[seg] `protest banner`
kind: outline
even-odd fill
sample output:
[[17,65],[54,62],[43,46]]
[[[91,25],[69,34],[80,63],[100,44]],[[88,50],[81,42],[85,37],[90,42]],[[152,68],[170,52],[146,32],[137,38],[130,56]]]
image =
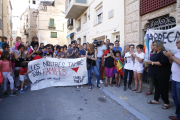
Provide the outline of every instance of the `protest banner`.
[[145,53],[145,60],[149,60],[149,58],[151,50],[151,45],[153,41],[157,40],[161,40],[163,42],[164,46],[167,51],[171,50],[174,53],[176,53],[178,49],[177,48],[176,44],[176,40],[179,36],[180,38],[180,25],[179,25],[175,27],[167,30],[158,30],[148,29],[146,33],[144,38],[145,48],[144,47]]
[[70,59],[60,58],[62,59],[54,58],[44,58],[37,60],[36,60],[29,62],[28,67],[28,71],[30,71],[32,72],[28,74],[31,82],[32,82],[31,86],[31,90],[37,90],[53,86],[73,86],[87,84],[88,82],[88,77],[87,70],[86,59],[85,57],[83,58]]

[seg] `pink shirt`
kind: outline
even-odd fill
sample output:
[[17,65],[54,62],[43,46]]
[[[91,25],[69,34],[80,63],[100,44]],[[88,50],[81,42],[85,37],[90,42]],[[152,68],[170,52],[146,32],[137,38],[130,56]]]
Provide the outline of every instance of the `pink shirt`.
[[0,64],[2,69],[2,72],[11,72],[10,66],[10,62],[7,60],[4,61],[0,60]]
[[18,50],[18,46],[20,45],[24,45],[22,43],[16,42],[15,45],[15,50]]

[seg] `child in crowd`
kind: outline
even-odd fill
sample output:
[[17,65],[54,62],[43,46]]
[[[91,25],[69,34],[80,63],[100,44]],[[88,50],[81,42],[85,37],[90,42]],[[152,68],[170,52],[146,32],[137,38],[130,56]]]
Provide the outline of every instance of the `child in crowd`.
[[120,87],[121,77],[122,74],[123,76],[123,59],[120,57],[121,53],[119,50],[117,51],[116,52],[116,57],[114,62],[115,66],[115,70],[114,70],[116,82],[116,87]]
[[4,96],[6,97],[8,96],[7,89],[7,85],[8,79],[10,83],[10,87],[11,91],[10,96],[17,96],[17,95],[14,91],[14,80],[12,76],[12,68],[11,63],[9,57],[10,55],[8,51],[3,51],[2,56],[1,54],[0,68],[1,74],[4,80],[4,87],[3,85],[4,89]]
[[31,54],[32,53],[34,49],[33,46],[36,46],[36,44],[39,50],[39,46],[38,37],[34,36],[32,39],[32,41],[30,47],[29,54]]
[[[19,78],[21,82],[21,90],[20,90],[20,93],[25,93],[25,91],[23,90],[23,87],[24,87],[24,89],[26,89],[29,90],[30,88],[27,86],[27,74],[30,73],[31,71],[30,72],[27,72],[28,63],[26,62],[21,63],[21,68],[20,68]],[[24,86],[25,86],[25,87]]]
[[15,50],[18,50],[18,46],[20,45],[23,45],[21,39],[22,38],[18,36],[16,37]]
[[36,53],[38,54],[32,59],[34,60],[41,59],[42,58],[42,54],[43,54],[42,50],[40,50]]
[[57,56],[60,51],[61,46],[60,48],[59,44],[57,47],[56,45],[56,52],[54,52],[54,54],[56,57],[57,58],[59,57]]
[[7,43],[7,37],[3,36],[1,39],[3,40],[1,41],[0,42],[0,49],[2,49],[3,44],[6,43]]
[[[134,59],[135,57],[135,64],[133,69],[134,73],[135,85],[135,87],[136,88],[132,89],[132,91],[136,91],[136,93],[141,93],[142,91],[141,92],[142,84],[142,76],[144,68],[143,67],[144,61],[143,63],[145,56],[145,54],[143,52],[143,48],[144,46],[140,44],[138,46],[137,44],[136,50],[137,48],[137,52],[134,54],[133,55]],[[138,79],[139,81],[139,90],[138,87]]]
[[64,53],[64,49],[61,45],[60,47],[60,51],[57,55],[58,58],[66,58],[66,54]]

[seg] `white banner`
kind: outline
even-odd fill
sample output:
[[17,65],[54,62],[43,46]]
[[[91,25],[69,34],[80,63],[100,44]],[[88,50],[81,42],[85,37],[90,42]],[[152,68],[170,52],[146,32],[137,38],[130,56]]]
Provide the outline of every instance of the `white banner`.
[[178,26],[177,26],[171,29],[165,30],[155,30],[151,29],[147,30],[147,32],[145,38],[145,39],[147,38],[149,42],[149,53],[151,50],[151,45],[154,40],[161,40],[163,42],[166,49],[167,50],[169,51],[170,50],[174,53],[178,52],[177,51],[176,40],[178,36],[179,38],[180,34],[180,25]]
[[87,84],[88,82],[88,75],[87,71],[86,58],[69,59],[61,58],[62,59],[54,58],[41,58],[43,59],[36,60],[29,62],[28,67],[28,71],[32,71],[32,72],[28,74],[30,79],[32,83],[31,86],[31,90],[37,90],[53,86],[73,86]]

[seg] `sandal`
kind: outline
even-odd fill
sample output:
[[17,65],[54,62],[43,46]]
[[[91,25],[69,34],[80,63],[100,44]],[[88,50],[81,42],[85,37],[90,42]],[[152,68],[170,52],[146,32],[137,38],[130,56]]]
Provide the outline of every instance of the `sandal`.
[[153,93],[151,92],[147,92],[146,95],[151,95]]
[[141,93],[143,91],[136,91],[136,93]]
[[157,102],[152,102],[152,100],[151,100],[146,103],[151,104],[160,104],[158,102],[156,103]]
[[103,85],[106,87],[109,85],[105,84]]
[[132,91],[137,91],[137,89],[132,89]]
[[113,87],[113,84],[112,83],[108,84],[112,87]]
[[165,103],[162,107],[162,109],[167,109],[171,106],[169,105],[165,105]]
[[118,84],[116,82],[116,87],[118,87]]

